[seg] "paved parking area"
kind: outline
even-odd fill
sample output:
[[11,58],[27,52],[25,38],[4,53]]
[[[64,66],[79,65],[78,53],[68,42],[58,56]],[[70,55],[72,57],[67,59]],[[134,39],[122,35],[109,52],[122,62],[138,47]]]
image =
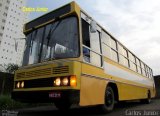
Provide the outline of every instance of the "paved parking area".
[[97,108],[98,107],[82,107],[78,108],[76,107],[64,112],[59,111],[54,107],[56,106],[45,106],[30,108],[22,109],[18,110],[14,110],[18,112],[18,116],[53,116],[66,115],[83,116],[152,116],[160,116],[160,99],[154,99],[156,100],[151,100],[153,101],[149,104],[142,104],[139,102],[122,102],[118,104],[116,104],[114,111],[110,113],[106,114],[100,114],[100,113]]

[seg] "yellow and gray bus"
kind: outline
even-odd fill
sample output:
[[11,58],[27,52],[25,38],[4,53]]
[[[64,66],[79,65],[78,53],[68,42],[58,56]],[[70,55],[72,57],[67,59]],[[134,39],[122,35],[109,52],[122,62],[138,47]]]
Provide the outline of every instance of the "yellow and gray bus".
[[120,42],[101,26],[91,17],[74,2],[72,2],[48,13],[31,21],[24,25],[24,33],[26,36],[26,45],[24,53],[23,65],[20,69],[16,71],[14,79],[14,89],[12,95],[13,99],[23,102],[52,102],[60,109],[67,109],[73,104],[77,104],[80,106],[88,106],[97,105],[105,112],[109,112],[113,110],[115,102],[129,100],[139,100],[144,103],[149,103],[151,99],[155,96],[155,85],[154,83],[152,69],[130,51]]

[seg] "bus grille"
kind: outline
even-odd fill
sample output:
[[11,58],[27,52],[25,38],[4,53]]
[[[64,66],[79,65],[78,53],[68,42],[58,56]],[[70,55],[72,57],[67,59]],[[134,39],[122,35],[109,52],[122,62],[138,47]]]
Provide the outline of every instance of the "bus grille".
[[41,76],[50,75],[51,73],[51,68],[46,68],[48,69],[41,69],[28,72],[26,72],[26,76],[25,77],[27,78],[32,77],[36,77]]
[[54,74],[58,74],[69,73],[69,67],[67,66],[59,66],[61,67],[48,68],[44,69],[40,69],[27,72],[21,72],[16,74],[16,78],[18,79],[23,78],[28,78],[37,77],[50,75]]
[[16,76],[18,78],[24,78],[25,76],[25,72],[21,72],[23,73],[17,73]]
[[62,66],[54,68],[53,69],[53,74],[60,74],[65,73],[69,73],[69,67],[67,66]]

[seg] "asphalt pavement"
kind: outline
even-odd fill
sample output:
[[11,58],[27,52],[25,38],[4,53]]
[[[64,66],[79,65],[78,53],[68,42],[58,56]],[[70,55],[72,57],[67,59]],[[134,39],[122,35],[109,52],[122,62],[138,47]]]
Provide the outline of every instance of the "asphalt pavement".
[[[80,116],[160,116],[160,99],[155,99],[149,104],[143,104],[137,101],[131,102],[121,102],[115,105],[114,111],[110,113],[105,114],[101,114],[98,109],[97,107],[72,107],[70,110],[64,111],[63,112],[56,109],[57,108],[53,105],[49,106],[44,106],[29,108],[22,109],[16,110],[13,111],[18,113],[18,116],[62,116],[66,115]],[[2,114],[1,112],[0,114]]]

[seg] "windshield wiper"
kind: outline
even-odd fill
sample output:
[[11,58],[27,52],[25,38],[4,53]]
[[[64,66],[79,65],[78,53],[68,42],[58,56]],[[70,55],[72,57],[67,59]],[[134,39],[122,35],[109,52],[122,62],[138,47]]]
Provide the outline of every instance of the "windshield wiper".
[[[51,37],[52,33],[53,34],[60,24],[62,20],[61,20],[56,24],[55,28],[53,28],[54,24],[54,22],[51,26],[49,32],[47,36],[48,41],[47,42],[47,49],[48,51],[49,44]],[[51,57],[51,52],[53,51],[50,51],[49,60]],[[52,59],[54,59],[53,57]]]
[[32,54],[33,44],[34,39],[36,39],[37,33],[37,29],[35,33],[34,34],[34,36],[32,32],[31,39],[30,45],[31,44],[29,47],[31,50],[30,49],[30,54]]
[[[47,39],[49,40],[47,41],[47,49],[48,49],[49,42],[51,37],[51,34],[54,33],[55,30],[56,30],[60,23],[61,23],[61,20],[57,24],[55,27],[55,28],[52,27],[54,26],[54,23],[51,26],[49,33],[48,32]],[[52,28],[53,28],[53,29]]]

